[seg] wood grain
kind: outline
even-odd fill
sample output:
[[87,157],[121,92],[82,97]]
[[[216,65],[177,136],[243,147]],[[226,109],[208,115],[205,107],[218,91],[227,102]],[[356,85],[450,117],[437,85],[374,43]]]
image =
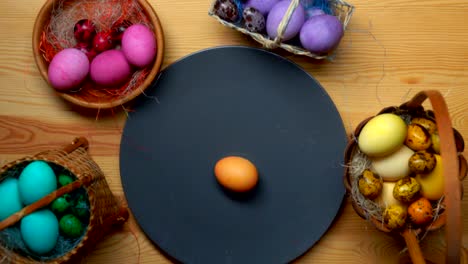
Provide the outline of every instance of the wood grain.
[[[335,103],[342,117],[345,128],[349,133],[363,119],[378,112],[382,107],[400,104],[422,89],[439,89],[448,103],[453,125],[468,139],[468,92],[468,25],[465,21],[468,10],[468,0],[437,0],[415,1],[393,0],[372,1],[368,0],[349,1],[357,8],[333,61],[317,61],[304,57],[293,56],[279,50],[275,51],[301,66],[321,83]],[[114,193],[121,199],[125,199],[119,176],[119,146],[126,115],[122,108],[112,112],[83,111],[61,100],[39,75],[32,56],[32,29],[35,17],[45,0],[3,0],[0,4],[0,164],[47,149],[67,144],[76,136],[86,136],[90,142],[90,153],[103,170]],[[399,237],[392,237],[378,231],[354,213],[348,200],[344,200],[342,211],[329,231],[318,243],[294,263],[409,263],[408,254],[404,250],[404,241]],[[258,43],[239,33],[224,27],[207,15],[211,0],[149,0],[162,22],[166,39],[164,67],[193,52],[221,45],[238,45],[259,47]],[[145,237],[132,217],[122,229],[104,239],[82,263],[171,263],[171,259],[166,256]],[[428,234],[421,244],[426,257],[436,263],[443,263],[444,247],[444,231],[440,230]],[[462,205],[464,220],[463,234],[464,246],[468,247],[468,200],[465,195]],[[468,190],[466,179],[463,186]],[[467,149],[463,155],[468,156]]]

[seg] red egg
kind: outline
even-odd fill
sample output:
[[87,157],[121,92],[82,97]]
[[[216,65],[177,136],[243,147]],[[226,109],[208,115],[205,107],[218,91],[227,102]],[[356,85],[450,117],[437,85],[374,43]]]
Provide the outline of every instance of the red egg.
[[96,34],[93,40],[92,47],[92,49],[98,53],[108,50],[112,49],[113,47],[112,34],[108,32],[100,32]]
[[128,80],[131,74],[131,68],[122,51],[118,50],[109,50],[103,52],[95,57],[91,64],[90,71],[90,75],[92,80],[96,83],[100,85],[107,86],[116,86],[121,84]]
[[78,43],[90,43],[94,36],[96,32],[94,24],[89,20],[87,19],[82,19],[75,24],[74,29],[74,36]]

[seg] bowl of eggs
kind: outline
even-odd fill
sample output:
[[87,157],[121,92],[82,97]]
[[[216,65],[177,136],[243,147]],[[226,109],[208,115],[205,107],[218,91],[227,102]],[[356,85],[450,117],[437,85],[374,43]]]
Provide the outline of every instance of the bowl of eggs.
[[[387,107],[374,116],[367,118],[358,125],[345,151],[346,166],[344,184],[352,200],[353,207],[359,216],[369,221],[378,229],[384,232],[402,235],[406,242],[410,256],[414,263],[423,263],[424,258],[417,242],[428,232],[446,226],[448,263],[459,263],[461,245],[460,228],[460,205],[463,194],[463,186],[461,182],[467,174],[467,162],[462,153],[464,149],[464,141],[462,136],[451,124],[449,113],[442,95],[437,90],[429,90],[418,93],[409,101],[397,107]],[[422,105],[426,98],[430,100],[433,109],[425,109]]]
[[144,92],[159,73],[163,61],[164,51],[164,39],[162,26],[155,11],[146,0],[130,0],[126,1],[104,0],[83,1],[79,0],[48,0],[42,7],[35,22],[33,32],[33,51],[36,64],[42,76],[58,95],[67,101],[85,108],[103,109],[112,108],[125,104]]
[[84,138],[78,138],[62,149],[44,151],[31,157],[25,157],[6,164],[0,168],[0,254],[6,263],[63,263],[78,262],[96,243],[120,224],[124,223],[129,217],[127,208],[119,203],[110,190],[103,174],[93,160],[88,156],[87,151],[88,141]]
[[341,0],[218,0],[214,0],[208,14],[215,18],[223,25],[236,30],[251,37],[265,48],[270,49],[280,48],[294,54],[306,56],[316,59],[322,59],[329,58],[338,46],[343,36],[354,11],[354,6]]

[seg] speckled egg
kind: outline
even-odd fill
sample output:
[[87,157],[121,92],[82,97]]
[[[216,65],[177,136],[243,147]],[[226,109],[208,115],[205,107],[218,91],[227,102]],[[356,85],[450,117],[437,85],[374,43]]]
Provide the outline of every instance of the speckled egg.
[[411,123],[414,124],[418,124],[425,128],[431,135],[437,131],[437,127],[434,121],[431,120],[426,118],[418,117],[414,117],[416,118],[412,118]]
[[71,203],[71,196],[68,194],[66,194],[62,196],[57,198],[52,202],[51,207],[52,211],[56,214],[58,215],[62,214],[68,210],[72,204]]
[[263,15],[258,11],[251,7],[249,7],[244,9],[243,13],[244,25],[246,29],[252,32],[262,32],[265,28],[265,19]]
[[239,18],[239,12],[238,7],[234,1],[235,0],[216,0],[216,1],[213,8],[214,9],[214,13],[221,18],[229,22],[234,22],[238,20]]
[[60,219],[59,225],[61,233],[68,237],[72,238],[76,238],[81,236],[83,233],[84,229],[81,222],[78,218],[71,214],[67,214]]
[[383,214],[383,219],[385,224],[391,229],[397,229],[403,227],[405,224],[407,216],[407,209],[400,205],[390,205],[390,206],[386,208]]
[[359,178],[358,182],[358,186],[359,190],[363,196],[371,200],[377,198],[380,194],[382,190],[383,185],[383,181],[382,180],[378,175],[367,169],[363,171],[363,173]]
[[418,151],[411,156],[408,162],[410,170],[415,173],[418,174],[423,173],[423,174],[431,172],[435,167],[436,165],[436,159],[434,154],[427,151]]
[[407,135],[405,141],[405,145],[406,145],[413,150],[417,151],[429,149],[428,148],[432,145],[431,136],[427,130],[422,126],[418,124],[415,124],[411,123],[413,124],[408,125]]
[[415,178],[409,177],[405,177],[396,182],[396,183],[393,190],[393,195],[396,200],[406,203],[412,202],[415,199],[419,192],[421,188],[420,184],[418,182]]

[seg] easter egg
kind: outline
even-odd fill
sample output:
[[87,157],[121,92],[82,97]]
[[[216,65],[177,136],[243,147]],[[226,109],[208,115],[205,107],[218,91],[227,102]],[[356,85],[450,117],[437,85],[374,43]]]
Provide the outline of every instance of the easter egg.
[[24,204],[28,205],[33,203],[56,190],[57,186],[57,182],[55,174],[51,167],[47,163],[43,161],[33,161],[24,168],[21,173],[19,177],[18,185],[19,193]]
[[82,195],[76,200],[74,204],[71,208],[72,213],[81,220],[85,222],[89,220],[90,214],[90,208],[88,203],[84,195]]
[[390,206],[386,208],[383,214],[383,220],[386,225],[391,229],[393,230],[395,229],[402,228],[405,224],[407,216],[407,212],[406,208],[400,205],[390,205]]
[[410,218],[411,221],[416,224],[425,224],[431,221],[433,217],[433,209],[431,204],[429,200],[423,197],[421,197],[410,205],[408,208],[408,214]]
[[140,67],[145,67],[151,64],[155,57],[157,49],[157,45],[155,37],[153,33],[147,26],[140,24],[136,24],[129,27],[124,31],[121,42],[123,46],[121,46],[123,53],[127,59],[129,63],[135,66]]
[[[266,27],[268,36],[273,39],[277,37],[278,33],[278,28],[291,2],[290,0],[282,0],[274,5],[267,17]],[[289,22],[284,32],[282,40],[285,41],[289,40],[295,37],[299,32],[305,20],[305,11],[303,7],[299,4],[292,14]]]
[[407,134],[407,128],[406,124],[402,118],[394,114],[388,113],[381,114],[374,117],[367,122],[362,129],[358,137],[358,145],[360,150],[367,155],[373,157],[380,157],[385,156],[397,150],[402,146]]
[[444,194],[445,182],[443,172],[442,156],[435,154],[436,162],[434,169],[430,173],[424,174],[417,174],[416,179],[421,186],[421,195],[426,198],[430,200],[437,200],[441,198]]
[[64,174],[60,174],[58,177],[58,181],[60,186],[64,186],[69,184],[73,182],[74,180],[71,176]]
[[55,246],[57,242],[59,234],[59,228],[58,221],[54,214],[50,210],[44,209],[32,213],[22,218],[20,225],[20,232],[22,236],[23,240],[28,248],[34,252],[38,254],[44,254],[50,252]]
[[90,71],[92,80],[96,83],[100,85],[107,86],[115,86],[121,84],[129,79],[131,72],[131,68],[125,56],[122,51],[118,50],[108,50],[103,52],[96,56],[92,62]]
[[431,136],[427,130],[421,125],[414,123],[413,123],[409,125],[408,126],[407,136],[405,140],[405,144],[412,149],[416,151],[419,151],[428,149],[431,145],[432,144],[431,140]]
[[7,178],[0,183],[0,222],[7,218],[11,215],[21,210],[23,206],[19,193],[18,186],[18,180],[14,178]]
[[339,43],[344,34],[343,26],[337,17],[330,15],[317,15],[310,18],[305,22],[300,31],[300,41],[302,46],[306,49],[314,53],[321,54],[326,53],[334,49]]
[[249,0],[245,3],[244,8],[246,8],[251,7],[257,10],[263,15],[267,15],[273,7],[279,0]]
[[252,32],[262,32],[265,28],[265,19],[263,15],[258,11],[251,7],[249,7],[244,9],[243,13],[244,23],[245,28]]
[[397,181],[402,178],[410,174],[410,167],[408,161],[414,153],[414,151],[402,144],[399,149],[388,155],[387,156],[371,158],[371,165],[372,169],[382,177],[384,181]]
[[61,51],[54,56],[48,68],[48,78],[51,86],[60,91],[64,91],[79,87],[86,78],[89,72],[89,66],[90,68],[88,57],[84,53],[77,49],[73,48],[69,48]]
[[238,192],[245,192],[250,190],[257,184],[258,180],[258,173],[255,165],[248,160],[244,158],[236,156],[230,156],[222,159],[217,162],[214,169],[214,173],[218,182],[224,187],[231,191]]
[[229,22],[234,22],[238,20],[239,16],[239,12],[238,7],[235,2],[235,0],[216,0],[213,7],[214,13],[220,18]]
[[68,194],[66,194],[62,196],[57,198],[52,202],[51,207],[51,208],[54,213],[58,215],[62,214],[68,210],[69,207],[70,209],[71,203],[71,196]]
[[60,231],[66,236],[72,238],[76,238],[81,236],[83,232],[83,228],[82,224],[78,218],[71,214],[67,214],[60,219],[59,224]]

